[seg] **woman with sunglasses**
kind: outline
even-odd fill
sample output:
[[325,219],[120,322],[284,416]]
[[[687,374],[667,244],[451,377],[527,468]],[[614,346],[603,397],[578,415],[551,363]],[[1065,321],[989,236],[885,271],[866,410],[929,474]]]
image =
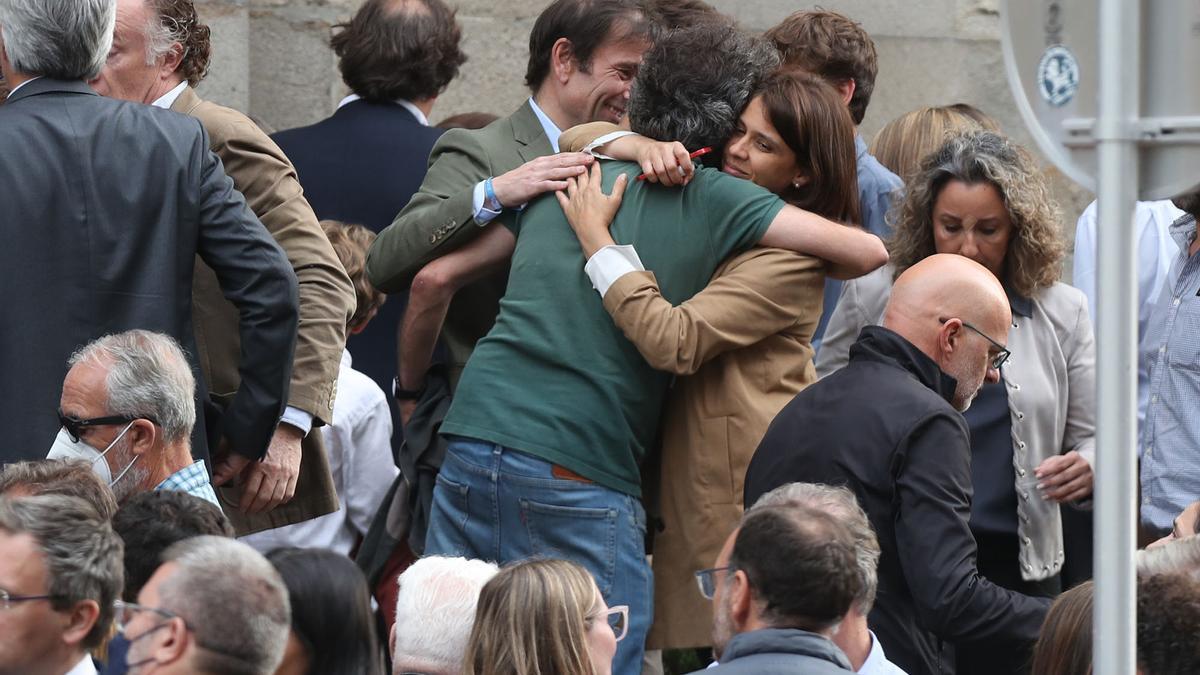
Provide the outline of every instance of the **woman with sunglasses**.
[[[1054,596],[1062,589],[1068,561],[1078,576],[1090,576],[1091,549],[1090,506],[1093,485],[1094,427],[1094,340],[1084,294],[1058,281],[1065,252],[1059,210],[1032,159],[1023,149],[994,132],[972,131],[951,138],[923,160],[919,171],[910,178],[895,217],[893,238],[888,243],[891,265],[845,285],[816,360],[819,374],[826,375],[847,363],[849,347],[864,326],[877,323],[887,302],[894,277],[934,252],[965,255],[989,269],[1007,289],[1013,318],[1008,335],[990,335],[994,357],[1002,356],[999,345],[1011,350],[1012,357],[1000,364],[1001,381],[985,385],[965,415],[971,434],[973,496],[970,525],[978,545],[978,567],[982,575],[1001,586],[1030,595]],[[1023,673],[1030,654],[999,652],[977,643],[957,646],[958,673]]]
[[504,568],[482,588],[464,663],[464,675],[610,675],[617,642],[624,637],[628,621],[628,606],[608,607],[590,574],[578,564],[563,560],[548,559],[523,561]]

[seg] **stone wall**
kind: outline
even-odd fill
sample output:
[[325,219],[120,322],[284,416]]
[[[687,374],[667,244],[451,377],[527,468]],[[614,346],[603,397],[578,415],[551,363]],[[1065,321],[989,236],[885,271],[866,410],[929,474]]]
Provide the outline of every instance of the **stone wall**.
[[[962,102],[972,103],[996,118],[1007,132],[1032,149],[1032,142],[1019,116],[1005,74],[999,38],[999,0],[822,0],[821,6],[844,13],[862,22],[876,42],[880,57],[880,70],[873,99],[861,129],[868,140],[886,121],[915,107]],[[331,25],[350,16],[361,0],[197,0],[202,16],[213,28],[214,50],[211,74],[200,90],[206,97],[248,112],[271,128],[282,129],[308,124],[327,116],[345,94],[328,41]],[[448,0],[458,6],[468,60],[457,79],[437,102],[431,119],[435,122],[459,112],[484,111],[502,115],[513,111],[528,94],[522,86],[529,30],[547,0]],[[763,30],[804,5],[785,0],[708,0],[750,29]],[[1066,234],[1072,238],[1075,218],[1093,197],[1053,169],[1047,169],[1063,206]]]

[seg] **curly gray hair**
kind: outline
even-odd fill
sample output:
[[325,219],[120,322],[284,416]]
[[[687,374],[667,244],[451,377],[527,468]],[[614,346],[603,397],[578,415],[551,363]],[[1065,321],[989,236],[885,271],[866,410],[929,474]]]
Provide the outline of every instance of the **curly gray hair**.
[[726,22],[712,22],[673,32],[660,39],[646,54],[631,92],[629,118],[632,131],[657,140],[676,140],[693,149],[706,146],[721,147],[732,133],[738,117],[752,96],[779,62],[778,52],[763,39],[749,34]]

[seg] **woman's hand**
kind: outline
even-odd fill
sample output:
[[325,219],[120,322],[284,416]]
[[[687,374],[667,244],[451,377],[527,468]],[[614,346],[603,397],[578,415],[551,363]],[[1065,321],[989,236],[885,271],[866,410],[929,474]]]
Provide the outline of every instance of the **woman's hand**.
[[580,242],[585,258],[589,259],[599,249],[615,243],[608,230],[620,206],[627,181],[627,175],[623,174],[616,179],[611,196],[602,192],[602,174],[599,161],[592,166],[590,174],[585,172],[576,178],[568,178],[566,191],[556,191],[556,196],[572,228]]
[[689,183],[694,174],[694,165],[687,149],[680,142],[661,142],[644,139],[637,149],[635,160],[641,167],[647,181],[670,186],[681,186]]
[[1039,481],[1038,485],[1045,499],[1060,503],[1076,501],[1090,496],[1093,492],[1094,474],[1091,466],[1084,457],[1075,451],[1059,455],[1048,458],[1034,471]]

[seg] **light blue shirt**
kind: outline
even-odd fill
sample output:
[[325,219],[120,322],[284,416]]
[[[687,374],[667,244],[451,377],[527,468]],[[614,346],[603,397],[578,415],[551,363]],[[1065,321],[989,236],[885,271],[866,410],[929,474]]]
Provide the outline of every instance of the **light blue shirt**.
[[[1134,218],[1138,244],[1138,300],[1139,304],[1138,331],[1139,337],[1144,336],[1154,302],[1161,292],[1171,266],[1180,250],[1169,231],[1171,224],[1186,214],[1167,200],[1146,202],[1137,202]],[[1087,295],[1089,314],[1094,320],[1097,315],[1096,295],[1097,205],[1094,200],[1080,216],[1077,223],[1073,264],[1073,285]],[[1139,427],[1143,422],[1148,396],[1147,383],[1139,376],[1138,391],[1138,413]]]
[[1200,498],[1200,343],[1200,255],[1189,257],[1187,251],[1196,235],[1196,222],[1189,214],[1170,226],[1170,235],[1181,251],[1174,258],[1161,292],[1153,306],[1140,344],[1139,380],[1146,382],[1148,396],[1140,443],[1142,499],[1141,519],[1158,529],[1170,529],[1173,520],[1186,506]]
[[154,490],[166,490],[182,492],[205,500],[220,508],[218,500],[212,486],[203,460],[199,460],[166,478]]
[[[474,217],[477,223],[481,225],[489,222],[500,215],[501,211],[492,210],[485,207],[485,181],[479,181],[473,191],[473,201]],[[559,152],[559,141],[562,131],[545,113],[537,104],[531,96],[528,101],[535,115],[540,122],[554,152]],[[524,208],[523,204],[517,208]]]

